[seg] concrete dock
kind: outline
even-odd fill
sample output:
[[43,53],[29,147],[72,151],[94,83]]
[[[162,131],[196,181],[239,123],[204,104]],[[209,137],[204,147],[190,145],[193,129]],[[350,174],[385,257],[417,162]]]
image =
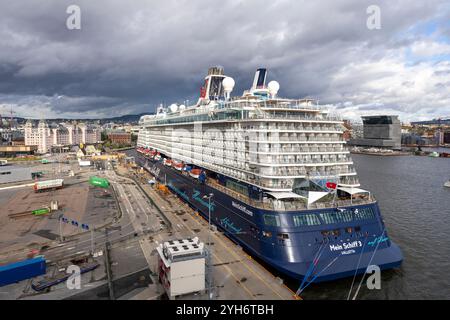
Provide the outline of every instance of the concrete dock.
[[[82,275],[81,279],[82,289],[74,291],[69,290],[64,282],[55,286],[48,292],[37,293],[30,289],[31,279],[3,287],[0,293],[0,299],[87,299],[154,300],[165,299],[163,287],[158,283],[156,249],[161,243],[171,240],[197,237],[208,247],[208,235],[211,235],[212,269],[212,299],[227,300],[289,300],[298,299],[290,289],[244,251],[215,228],[209,234],[207,221],[173,194],[155,189],[147,183],[150,176],[146,171],[140,176],[132,169],[119,165],[113,170],[98,171],[92,168],[79,173],[80,179],[76,177],[67,178],[68,185],[65,189],[43,194],[34,194],[30,185],[15,189],[7,189],[0,191],[0,199],[5,203],[1,230],[5,236],[0,236],[0,264],[24,259],[31,253],[45,255],[48,271],[46,277],[63,272],[65,267],[75,259],[86,257],[101,264],[96,270]],[[63,209],[61,213],[93,227],[92,232],[81,232],[76,228],[66,225],[62,230],[65,239],[59,239],[58,216],[52,215],[37,218],[27,217],[15,220],[8,218],[8,214],[30,210],[37,205],[43,205],[54,199],[59,200]],[[110,192],[88,187],[86,179],[92,175],[101,175],[111,182]],[[182,300],[205,300],[210,297],[204,292],[177,297]],[[91,251],[95,253],[94,257],[89,256]]]
[[[260,264],[252,258],[237,245],[230,240],[219,231],[212,231],[211,236],[211,242],[213,261],[213,268],[212,273],[214,288],[214,299],[229,300],[237,299],[248,300],[291,300],[296,299],[295,293],[283,284],[281,280],[273,275]],[[171,234],[161,233],[154,237],[154,248],[159,243],[172,239],[191,237],[199,237],[207,246],[208,232],[208,223],[200,215],[171,193],[167,194],[155,189],[149,185],[140,185],[143,189],[170,221],[172,228]],[[124,167],[119,167],[118,172],[123,175],[127,175],[128,171]],[[156,255],[149,257],[155,261],[149,261],[149,266],[156,265]],[[198,296],[187,296],[180,299],[202,299]],[[155,295],[150,290],[148,299]],[[144,297],[145,293],[140,293],[140,298]]]

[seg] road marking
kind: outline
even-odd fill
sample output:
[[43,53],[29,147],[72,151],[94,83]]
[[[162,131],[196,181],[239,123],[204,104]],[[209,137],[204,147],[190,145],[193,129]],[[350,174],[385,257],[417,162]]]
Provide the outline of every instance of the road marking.
[[26,184],[22,185],[11,186],[0,188],[0,190],[6,190],[11,189],[22,188],[27,187],[34,186],[34,183],[30,184]]
[[[235,279],[237,284],[241,286],[249,295],[252,299],[256,300],[255,294],[245,285],[241,282],[230,268],[230,267],[225,264],[223,260],[219,258],[219,256],[215,253],[213,253],[213,257],[226,269],[227,269],[230,275]],[[179,217],[175,215],[177,214],[173,215],[176,219],[180,220],[181,223],[189,230],[195,234],[187,224],[182,221],[180,217]]]
[[[256,271],[254,268],[250,268],[247,264],[242,261],[245,268],[247,268],[251,273],[256,275],[269,289],[277,295],[283,300],[285,299],[278,293],[278,292],[273,289],[271,285],[266,282]],[[213,237],[216,237],[222,245],[230,254],[238,259],[239,259],[239,255],[229,248],[228,247],[224,242],[217,234],[213,234]],[[189,215],[195,222],[201,226],[203,226],[203,224],[192,215]],[[175,217],[180,220],[180,219],[175,213],[174,217]],[[201,216],[200,216],[203,221],[205,221],[205,219]],[[181,201],[177,199],[176,201]],[[183,221],[182,223],[186,225]]]

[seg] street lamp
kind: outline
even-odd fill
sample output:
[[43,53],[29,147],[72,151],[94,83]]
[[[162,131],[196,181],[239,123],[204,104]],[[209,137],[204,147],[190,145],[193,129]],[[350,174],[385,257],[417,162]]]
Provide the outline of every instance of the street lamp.
[[211,198],[215,195],[212,193],[208,194],[210,195],[205,195],[204,194],[203,199],[208,199],[208,229],[209,227],[208,234],[208,294],[210,301],[212,297],[212,289],[211,285],[212,279],[212,262],[211,241]]

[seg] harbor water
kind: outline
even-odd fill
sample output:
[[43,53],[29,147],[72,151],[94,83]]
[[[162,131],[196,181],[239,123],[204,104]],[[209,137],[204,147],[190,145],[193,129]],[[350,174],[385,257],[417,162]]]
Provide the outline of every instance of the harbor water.
[[[352,155],[361,183],[361,187],[370,190],[378,200],[386,224],[388,235],[401,247],[404,257],[403,265],[399,270],[382,271],[381,290],[369,290],[363,281],[357,299],[450,299],[450,223],[450,188],[443,187],[444,183],[450,179],[450,158],[432,158],[424,156],[386,156]],[[335,282],[312,285],[305,289],[301,296],[305,299],[347,299],[353,279],[344,279]],[[353,290],[353,297],[361,277],[357,277]]]

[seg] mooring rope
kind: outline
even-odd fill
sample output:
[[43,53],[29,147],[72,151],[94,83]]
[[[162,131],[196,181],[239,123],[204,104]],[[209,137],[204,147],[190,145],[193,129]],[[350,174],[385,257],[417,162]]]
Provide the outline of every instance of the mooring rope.
[[297,296],[302,290],[304,284],[312,273],[314,269],[317,265],[320,258],[323,252],[323,248],[325,248],[325,241],[323,241],[321,245],[315,255],[309,266],[300,286],[296,293]]
[[[379,246],[382,241],[378,241],[378,242],[372,255],[365,272],[360,282],[358,287],[352,300],[356,300],[356,298],[358,294],[368,269],[371,264],[374,257]],[[383,230],[380,236],[382,238],[385,232],[385,228],[383,228]],[[375,239],[377,239],[376,237]]]
[[338,255],[322,270],[310,281],[305,286],[298,294],[298,295],[300,294],[312,283],[326,270],[333,264],[334,264],[341,255]]
[[356,267],[354,276],[352,282],[350,290],[348,294],[347,300],[349,300],[351,295],[351,293],[353,289],[354,284],[357,274],[357,272],[359,268],[362,256],[363,255],[365,246],[367,242],[368,237],[366,234],[366,237],[364,241],[364,245],[363,246],[358,260],[357,267]]

